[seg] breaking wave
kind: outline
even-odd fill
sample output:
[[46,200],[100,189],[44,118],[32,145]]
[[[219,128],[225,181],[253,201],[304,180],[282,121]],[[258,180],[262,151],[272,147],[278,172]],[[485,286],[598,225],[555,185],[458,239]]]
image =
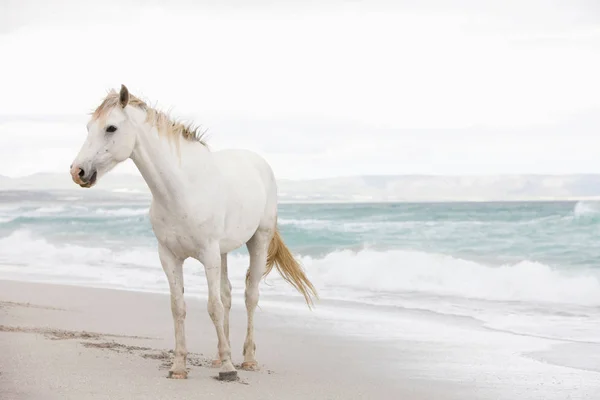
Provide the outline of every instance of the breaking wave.
[[573,213],[575,217],[580,217],[595,216],[600,215],[600,202],[588,201],[580,201],[575,204],[574,208]]
[[[310,278],[325,297],[339,288],[348,289],[346,293],[357,291],[378,294],[409,294],[413,293],[437,296],[447,296],[496,301],[514,301],[556,303],[596,306],[600,306],[600,279],[598,275],[586,270],[558,270],[541,263],[527,261],[501,266],[493,266],[453,257],[416,251],[393,250],[381,251],[366,249],[359,251],[335,251],[319,258],[300,256]],[[150,247],[140,247],[117,250],[108,248],[53,243],[26,230],[18,230],[0,240],[0,262],[13,273],[50,275],[59,281],[76,278],[87,279],[99,283],[139,290],[166,289],[166,281],[155,249]],[[230,276],[233,282],[243,286],[245,272],[248,264],[247,255],[230,255]],[[294,290],[274,272],[268,279],[274,287],[265,284],[264,288],[281,294],[295,294]],[[195,285],[204,289],[203,269],[199,263],[191,260],[185,274],[199,279]]]

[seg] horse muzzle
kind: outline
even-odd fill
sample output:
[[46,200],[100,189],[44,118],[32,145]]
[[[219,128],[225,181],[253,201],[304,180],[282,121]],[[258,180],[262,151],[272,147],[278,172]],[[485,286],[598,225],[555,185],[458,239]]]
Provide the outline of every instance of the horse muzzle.
[[72,178],[75,183],[84,188],[90,188],[96,183],[97,175],[97,171],[95,170],[90,171],[86,171],[80,167],[71,165],[70,172]]

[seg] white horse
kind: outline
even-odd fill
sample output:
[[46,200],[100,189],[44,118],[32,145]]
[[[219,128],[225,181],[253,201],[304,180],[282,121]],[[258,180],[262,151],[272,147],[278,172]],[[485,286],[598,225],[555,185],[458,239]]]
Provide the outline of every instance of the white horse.
[[259,297],[258,281],[276,265],[283,278],[294,286],[304,296],[309,308],[317,294],[315,289],[282,240],[277,228],[277,188],[273,172],[267,162],[257,154],[243,150],[209,151],[198,130],[171,120],[166,114],[153,108],[129,93],[123,84],[119,94],[112,89],[95,111],[87,125],[88,133],[86,140],[70,168],[72,179],[82,187],[90,188],[105,174],[118,164],[131,157],[153,194],[149,215],[158,244],[158,254],[169,284],[175,335],[175,356],[168,377],[182,379],[187,377],[186,362],[187,352],[184,328],[186,312],[182,266],[187,257],[195,258],[204,265],[208,287],[208,311],[216,329],[218,341],[218,357],[212,365],[220,368],[219,379],[236,380],[237,372],[232,363],[229,336],[229,313],[231,305],[231,285],[228,278],[227,253],[246,244],[251,260],[246,276],[245,300],[248,320],[247,333],[243,349],[244,361],[241,368],[248,370],[258,369],[255,353],[253,318]]

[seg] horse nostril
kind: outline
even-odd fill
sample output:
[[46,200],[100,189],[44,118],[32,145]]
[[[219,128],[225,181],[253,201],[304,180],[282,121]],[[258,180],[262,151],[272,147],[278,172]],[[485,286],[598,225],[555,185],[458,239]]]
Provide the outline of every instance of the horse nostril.
[[80,169],[78,175],[81,178],[83,178],[85,174],[84,170],[82,169]]

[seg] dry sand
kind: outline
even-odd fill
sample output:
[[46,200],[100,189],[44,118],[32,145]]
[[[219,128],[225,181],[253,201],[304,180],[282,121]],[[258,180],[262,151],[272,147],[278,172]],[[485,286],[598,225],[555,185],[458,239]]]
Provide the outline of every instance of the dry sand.
[[[468,385],[419,379],[401,373],[389,367],[393,354],[387,351],[386,343],[340,337],[327,332],[289,326],[277,316],[258,309],[256,319],[257,357],[262,369],[258,372],[239,371],[240,381],[229,383],[216,381],[218,370],[208,367],[216,351],[216,337],[203,300],[187,299],[188,310],[186,324],[189,355],[189,378],[185,380],[171,380],[166,378],[174,342],[169,298],[165,295],[57,285],[0,281],[0,400],[105,399],[417,399],[475,399]],[[245,310],[239,302],[233,305],[231,320],[231,337],[235,364],[242,361],[241,351],[245,329]]]

